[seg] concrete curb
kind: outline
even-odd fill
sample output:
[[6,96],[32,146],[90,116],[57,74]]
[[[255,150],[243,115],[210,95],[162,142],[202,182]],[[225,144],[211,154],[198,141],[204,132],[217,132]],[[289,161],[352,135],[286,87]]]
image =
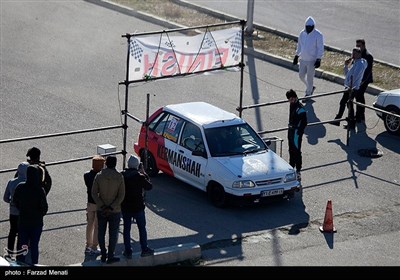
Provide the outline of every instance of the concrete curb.
[[98,259],[70,265],[75,267],[88,266],[106,266],[104,267],[113,266],[157,266],[177,263],[190,260],[195,261],[201,258],[201,248],[198,244],[192,243],[185,244],[181,244],[174,246],[167,247],[156,249],[154,255],[143,257],[140,256],[140,253],[134,253],[131,260],[123,256],[116,256],[120,257],[120,261],[115,263],[109,264],[103,263]]

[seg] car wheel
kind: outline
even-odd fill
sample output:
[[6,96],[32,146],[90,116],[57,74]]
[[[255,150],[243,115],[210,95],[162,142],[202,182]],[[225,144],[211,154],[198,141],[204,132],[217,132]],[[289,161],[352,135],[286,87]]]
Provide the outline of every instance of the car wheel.
[[227,196],[222,186],[215,184],[213,184],[208,187],[207,191],[209,199],[213,205],[219,208],[222,208],[226,206],[227,202]]
[[[156,176],[159,172],[159,170],[157,167],[155,159],[153,155],[148,151],[147,152],[147,168],[145,168],[146,173],[151,177],[152,177]],[[145,153],[144,149],[141,153],[141,156],[142,162],[144,158],[145,160]],[[145,164],[144,166],[146,166]]]
[[[395,135],[400,135],[400,118],[387,114],[385,114],[383,119],[385,127],[388,132],[389,133]],[[389,108],[388,106],[385,110],[395,114],[400,114],[400,109],[396,108],[397,107],[390,106]]]

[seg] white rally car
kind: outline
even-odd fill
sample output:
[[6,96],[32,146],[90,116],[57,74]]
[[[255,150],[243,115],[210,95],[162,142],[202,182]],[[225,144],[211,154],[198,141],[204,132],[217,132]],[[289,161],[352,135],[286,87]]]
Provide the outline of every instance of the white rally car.
[[218,207],[223,207],[230,201],[237,201],[243,204],[256,203],[266,201],[272,198],[292,198],[295,191],[300,190],[300,184],[297,179],[295,170],[283,159],[270,150],[258,133],[244,120],[236,115],[204,102],[191,102],[164,106],[151,115],[147,123],[142,126],[139,135],[138,142],[134,144],[134,149],[144,162],[147,173],[151,176],[155,176],[161,171],[206,192],[212,203]]
[[[386,111],[399,115],[400,115],[400,89],[395,89],[387,91],[381,92],[377,97],[375,102],[373,103],[373,107]],[[400,118],[396,117],[392,115],[386,114],[376,110],[376,114],[384,121],[384,125],[388,133],[395,135],[400,135]]]

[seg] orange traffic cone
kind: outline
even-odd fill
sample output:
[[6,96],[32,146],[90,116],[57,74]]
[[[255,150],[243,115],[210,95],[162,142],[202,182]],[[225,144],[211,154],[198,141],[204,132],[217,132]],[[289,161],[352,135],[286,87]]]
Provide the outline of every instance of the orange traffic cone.
[[336,232],[336,230],[333,224],[333,217],[332,208],[332,204],[331,200],[328,200],[326,208],[325,216],[323,226],[320,226],[319,228],[321,232],[330,232],[328,233]]

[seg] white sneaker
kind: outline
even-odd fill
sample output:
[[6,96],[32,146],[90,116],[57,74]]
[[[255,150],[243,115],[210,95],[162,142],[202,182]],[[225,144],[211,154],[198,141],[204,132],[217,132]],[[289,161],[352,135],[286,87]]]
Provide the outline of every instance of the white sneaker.
[[307,97],[312,96],[316,88],[314,85],[310,94],[307,94],[306,92],[305,97]]

